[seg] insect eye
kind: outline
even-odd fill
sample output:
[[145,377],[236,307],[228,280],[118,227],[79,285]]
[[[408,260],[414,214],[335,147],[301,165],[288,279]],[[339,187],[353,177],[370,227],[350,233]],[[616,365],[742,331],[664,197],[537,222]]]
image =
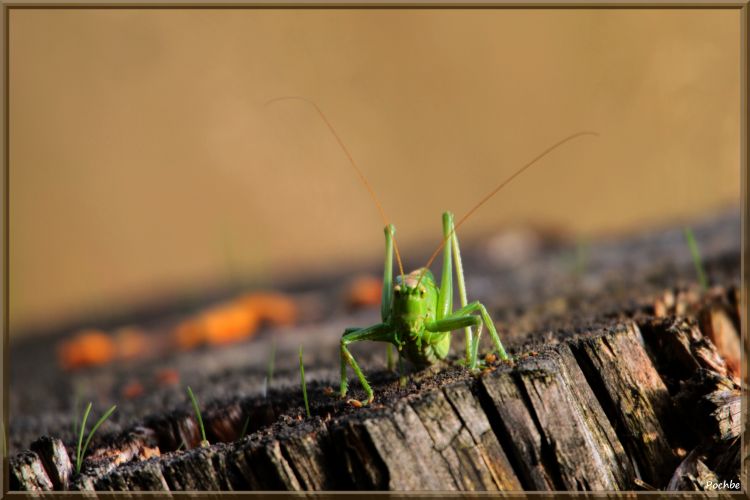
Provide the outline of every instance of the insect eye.
[[419,291],[420,295],[420,296],[424,296],[426,292],[426,289],[424,287],[420,287]]
[[401,291],[401,287],[398,285],[397,284],[394,288],[394,291],[395,295],[399,295]]

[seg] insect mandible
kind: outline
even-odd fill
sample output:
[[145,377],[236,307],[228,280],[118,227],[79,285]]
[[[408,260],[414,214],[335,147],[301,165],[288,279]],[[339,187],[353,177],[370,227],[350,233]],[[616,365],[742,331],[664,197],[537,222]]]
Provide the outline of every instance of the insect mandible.
[[[384,342],[394,346],[398,353],[399,372],[403,374],[403,358],[418,367],[426,367],[448,357],[452,332],[463,329],[465,334],[465,366],[474,371],[478,364],[478,349],[483,325],[488,330],[496,353],[501,360],[507,360],[508,356],[486,307],[479,301],[468,302],[459,244],[456,231],[473,213],[525,170],[561,145],[581,136],[598,136],[596,132],[583,131],[568,136],[549,147],[503,181],[476,204],[456,223],[452,212],[444,212],[442,218],[442,242],[423,266],[405,275],[395,238],[395,226],[389,223],[381,204],[363,173],[325,115],[315,102],[303,97],[295,96],[272,99],[265,104],[291,99],[302,100],[313,106],[335,138],[375,202],[385,226],[385,258],[381,304],[381,322],[368,327],[345,329],[340,341],[340,396],[345,399],[348,389],[347,366],[353,369],[366,394],[365,401],[350,400],[356,407],[373,402],[374,394],[364,374],[348,348],[349,344],[361,341]],[[443,255],[441,278],[439,287],[429,267],[442,249]],[[453,311],[453,274],[455,270],[460,307]],[[394,254],[399,268],[399,274],[394,280]],[[474,336],[473,327],[478,330]]]

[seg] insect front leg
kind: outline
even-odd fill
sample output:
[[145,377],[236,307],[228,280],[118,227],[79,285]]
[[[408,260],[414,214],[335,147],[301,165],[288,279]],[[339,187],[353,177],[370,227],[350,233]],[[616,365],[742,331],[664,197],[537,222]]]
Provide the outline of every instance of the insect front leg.
[[[475,301],[447,316],[440,320],[435,321],[426,325],[426,330],[434,332],[444,332],[472,326],[478,326],[483,323],[489,331],[497,352],[501,360],[507,360],[508,357],[493,323],[484,305],[477,301]],[[474,345],[472,345],[469,351],[471,353],[469,363],[469,368],[474,369],[477,365],[478,338]],[[479,316],[474,315],[478,312]]]
[[359,366],[347,347],[350,343],[364,340],[390,342],[394,342],[394,338],[391,326],[386,323],[381,323],[370,327],[360,329],[354,328],[346,329],[341,339],[340,346],[340,357],[341,379],[340,394],[342,398],[346,397],[348,385],[347,378],[347,364],[353,369],[366,393],[367,397],[366,401],[361,401],[362,404],[369,404],[374,398],[373,392],[371,388]]
[[400,387],[404,387],[406,386],[407,378],[405,374],[404,364],[403,357],[402,357],[400,352],[399,351],[398,363],[399,385]]

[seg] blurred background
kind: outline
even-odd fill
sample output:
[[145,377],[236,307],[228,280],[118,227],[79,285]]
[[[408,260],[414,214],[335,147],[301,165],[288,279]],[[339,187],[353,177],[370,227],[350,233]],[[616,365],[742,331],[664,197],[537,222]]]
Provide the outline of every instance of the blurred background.
[[501,180],[556,141],[579,130],[597,130],[599,138],[581,138],[555,151],[494,199],[460,230],[466,238],[503,227],[533,225],[588,239],[680,223],[740,205],[739,13],[729,10],[53,10],[10,11],[10,319],[13,338],[77,318],[239,282],[271,287],[278,281],[300,279],[309,274],[381,262],[383,250],[382,220],[347,159],[312,107],[301,101],[264,102],[285,95],[306,96],[322,108],[376,191],[397,232],[407,266],[413,266],[440,241],[440,213],[448,209],[460,216]]

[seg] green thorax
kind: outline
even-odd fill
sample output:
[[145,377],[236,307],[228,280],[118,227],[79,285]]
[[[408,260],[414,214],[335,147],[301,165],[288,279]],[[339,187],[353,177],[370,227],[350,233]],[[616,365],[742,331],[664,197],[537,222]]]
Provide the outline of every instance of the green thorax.
[[420,268],[402,277],[397,276],[393,289],[393,298],[390,322],[393,326],[398,340],[403,348],[402,353],[411,361],[417,364],[431,364],[435,359],[444,357],[442,348],[438,349],[440,353],[433,352],[433,341],[438,339],[431,339],[431,335],[425,331],[425,324],[435,320],[438,303],[438,296],[439,290],[430,269]]

